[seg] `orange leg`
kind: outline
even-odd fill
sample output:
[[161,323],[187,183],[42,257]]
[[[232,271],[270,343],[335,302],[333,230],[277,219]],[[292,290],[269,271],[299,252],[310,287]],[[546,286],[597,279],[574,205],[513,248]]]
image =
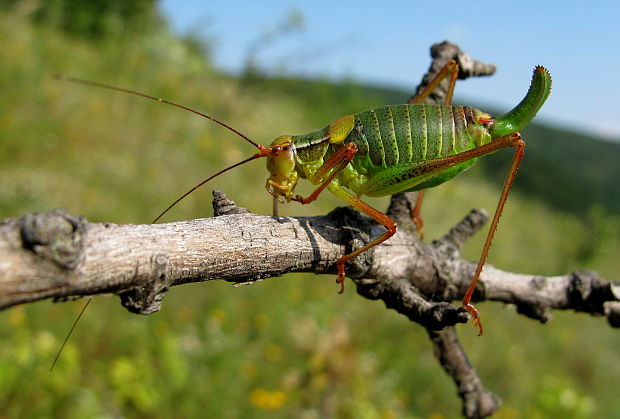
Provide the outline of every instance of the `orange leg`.
[[340,293],[344,292],[344,264],[351,259],[360,254],[382,243],[391,237],[396,233],[396,223],[389,217],[380,211],[372,207],[354,195],[336,185],[329,185],[330,192],[348,202],[353,207],[374,219],[385,227],[387,231],[361,248],[342,257],[335,262],[338,269],[338,279],[335,281],[340,284]]
[[[506,147],[516,147],[511,167],[507,174],[499,201],[475,273],[463,299],[462,305],[472,316],[474,325],[478,327],[481,335],[483,330],[479,314],[471,302],[472,297],[488,254],[489,249],[511,187],[524,152],[525,143],[518,132],[513,132],[481,146],[453,155],[425,161],[412,166],[402,166],[401,171],[392,174],[397,177],[405,179],[414,176],[423,181],[449,168],[474,158],[490,154]],[[367,213],[390,229],[389,223],[368,212]],[[362,251],[369,248],[365,247]],[[362,211],[366,212],[362,207]]]
[[446,95],[445,104],[450,105],[452,101],[452,98],[456,81],[457,80],[459,67],[454,60],[449,60],[439,72],[427,86],[415,96],[409,100],[408,104],[419,104],[432,93],[435,88],[448,76],[450,76],[449,86]]
[[[315,173],[315,181],[322,181],[316,190],[307,197],[297,196],[293,199],[303,204],[307,204],[315,200],[326,187],[335,195],[348,202],[350,205],[368,215],[386,227],[387,231],[361,248],[338,259],[336,263],[338,272],[338,277],[336,281],[340,286],[340,294],[344,291],[345,270],[344,265],[350,259],[379,244],[395,234],[396,230],[396,224],[391,218],[362,201],[355,195],[340,187],[339,183],[334,180],[337,176],[349,163],[354,157],[357,151],[357,147],[353,142],[344,146],[328,159]],[[329,173],[328,177],[323,179]]]
[[346,201],[355,208],[371,217],[384,226],[387,230],[386,232],[371,241],[361,248],[346,255],[337,260],[338,277],[336,282],[342,285],[339,292],[342,293],[344,289],[345,271],[344,265],[346,262],[371,248],[380,244],[395,234],[397,225],[391,218],[361,200],[356,196],[336,184],[330,184],[328,187],[330,192]]
[[[344,168],[354,157],[357,152],[357,147],[355,143],[349,143],[336,152],[316,170],[311,181],[315,184],[319,183],[317,189],[307,197],[302,197],[300,194],[288,199],[290,200],[297,201],[303,204],[307,204],[317,199],[320,194],[325,188]],[[275,192],[272,187],[281,190],[287,189],[269,178],[265,185],[266,191],[274,197],[274,216],[277,209],[277,204],[275,201],[283,202],[279,196]],[[332,173],[325,180],[324,177],[333,169]]]
[[[307,204],[317,199],[320,194],[353,159],[358,150],[356,143],[349,143],[341,148],[319,167],[314,176],[315,182],[321,182],[315,191],[305,198],[299,195],[298,195],[292,199],[303,204]],[[333,172],[325,179],[323,179],[326,174],[333,169]]]
[[506,201],[520,163],[524,153],[525,142],[523,141],[518,133],[513,133],[501,138],[502,139],[509,137],[507,145],[512,146],[516,148],[512,163],[505,180],[500,198],[497,206],[495,212],[475,273],[462,301],[463,307],[469,312],[472,317],[472,325],[479,327],[479,335],[483,334],[483,327],[480,318],[479,313],[471,303],[471,299],[476,287],[479,278],[488,255],[489,249]]

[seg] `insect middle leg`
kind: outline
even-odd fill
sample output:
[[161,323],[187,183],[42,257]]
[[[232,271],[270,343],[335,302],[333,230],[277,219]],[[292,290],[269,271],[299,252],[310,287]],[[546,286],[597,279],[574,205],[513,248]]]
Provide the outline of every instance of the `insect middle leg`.
[[386,227],[387,231],[361,248],[338,259],[336,263],[338,273],[338,277],[336,281],[340,286],[340,294],[344,291],[345,270],[344,265],[348,260],[381,243],[396,233],[396,224],[391,218],[362,201],[357,196],[342,188],[336,178],[339,173],[351,162],[357,152],[357,146],[353,143],[349,143],[341,148],[328,159],[314,174],[313,180],[315,183],[320,182],[316,190],[307,197],[297,196],[293,199],[303,204],[307,204],[315,200],[326,187],[336,196],[344,200],[357,209],[368,215]]
[[420,237],[420,241],[424,239],[423,220],[420,215],[424,196],[426,191],[423,189],[417,192],[416,202],[414,206],[411,210],[411,217],[416,227],[416,231]]
[[345,271],[344,264],[351,259],[392,237],[396,232],[397,225],[390,217],[366,203],[350,192],[344,189],[336,182],[328,184],[328,188],[333,194],[346,201],[352,206],[362,212],[371,217],[385,227],[387,231],[371,241],[361,248],[354,251],[338,259],[336,263],[338,271],[337,283],[341,284],[341,293],[344,289]]

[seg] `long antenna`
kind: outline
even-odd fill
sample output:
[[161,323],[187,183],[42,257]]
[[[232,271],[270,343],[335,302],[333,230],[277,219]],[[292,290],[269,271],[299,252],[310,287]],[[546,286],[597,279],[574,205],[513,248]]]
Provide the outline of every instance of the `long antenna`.
[[[56,75],[53,77],[58,80],[71,82],[125,93],[153,100],[186,110],[210,120],[231,131],[239,136],[260,150],[251,157],[230,166],[220,171],[201,182],[185,193],[170,205],[159,215],[151,223],[155,223],[173,207],[182,200],[194,191],[219,175],[257,158],[265,157],[273,153],[272,149],[259,144],[252,140],[244,134],[221,121],[204,113],[180,104],[171,101],[132,90],[118,87],[102,83],[75,78],[70,76]],[[50,368],[50,372],[53,370],[65,346],[86,309],[92,300],[92,297],[86,303],[72,326],[58,352]]]
[[212,121],[228,129],[259,149],[259,152],[251,157],[226,168],[220,171],[201,182],[185,193],[175,201],[153,220],[152,223],[155,223],[172,208],[178,203],[194,191],[209,181],[223,173],[231,169],[246,163],[254,159],[267,156],[272,152],[271,149],[255,142],[247,136],[236,129],[217,119],[204,113],[180,104],[161,98],[136,91],[102,83],[77,78],[69,76],[59,75],[54,75],[54,79],[100,88],[121,92],[145,98],[170,105],[176,107],[189,111]]
[[74,322],[72,326],[55,357],[52,364],[50,368],[50,373],[52,372],[62,352],[73,332],[78,323],[85,311],[88,306],[92,300],[90,297],[85,304],[77,317]]
[[151,225],[155,223],[172,208],[178,203],[197,189],[212,179],[227,171],[260,157],[263,157],[263,154],[257,153],[251,157],[239,162],[232,165],[220,171],[206,179],[202,181],[198,184],[186,192],[171,204],[160,214],[151,222]]
[[136,91],[102,83],[75,78],[70,76],[58,75],[54,75],[54,78],[58,80],[71,82],[110,90],[122,92],[138,96],[160,102],[186,110],[208,119],[224,127],[238,135],[259,149],[263,146],[255,142],[241,132],[219,120],[204,113],[180,104],[161,98]]

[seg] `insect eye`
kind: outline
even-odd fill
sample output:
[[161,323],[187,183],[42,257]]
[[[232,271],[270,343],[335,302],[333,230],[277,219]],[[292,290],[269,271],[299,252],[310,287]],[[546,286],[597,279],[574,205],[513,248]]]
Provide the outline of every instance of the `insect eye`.
[[480,123],[486,126],[491,125],[495,122],[493,118],[490,116],[482,116],[478,119],[479,123]]

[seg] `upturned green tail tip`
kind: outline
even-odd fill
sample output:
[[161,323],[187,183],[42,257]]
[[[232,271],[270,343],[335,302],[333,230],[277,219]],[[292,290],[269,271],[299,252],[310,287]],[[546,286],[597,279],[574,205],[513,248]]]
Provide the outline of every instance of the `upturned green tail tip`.
[[531,85],[526,95],[520,103],[513,109],[504,115],[496,118],[491,133],[494,139],[508,134],[512,132],[519,132],[531,121],[542,106],[550,94],[552,81],[549,71],[544,67],[540,66],[536,66],[534,70]]

